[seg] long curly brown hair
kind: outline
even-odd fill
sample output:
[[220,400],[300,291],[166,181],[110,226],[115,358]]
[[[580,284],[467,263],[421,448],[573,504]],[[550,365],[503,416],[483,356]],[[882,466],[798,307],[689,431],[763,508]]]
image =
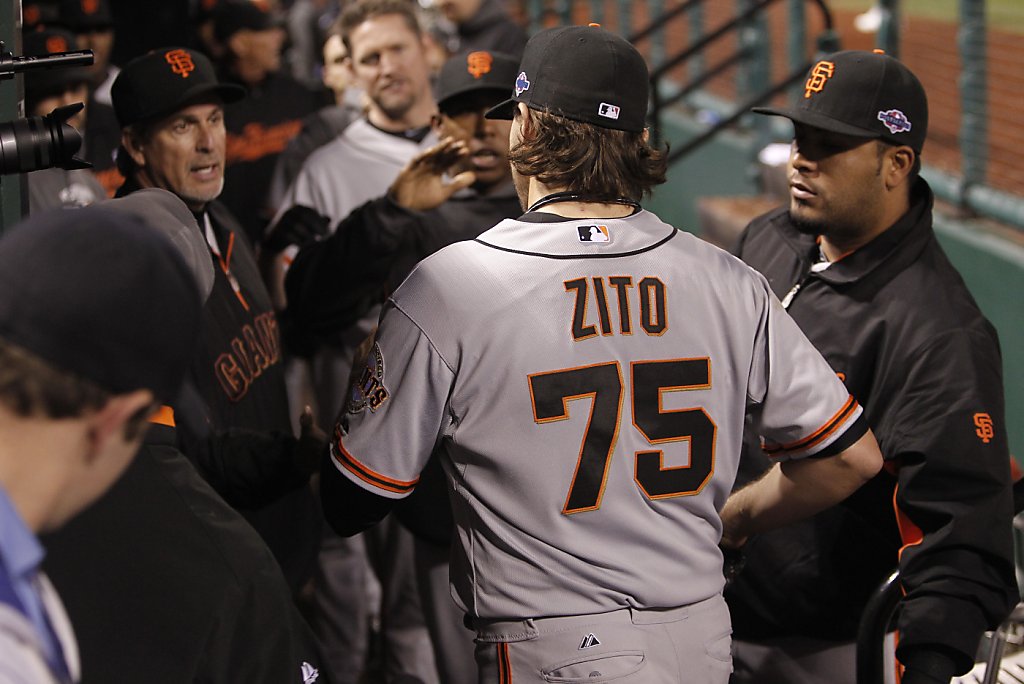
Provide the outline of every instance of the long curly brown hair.
[[531,176],[549,187],[564,188],[592,199],[609,199],[624,198],[639,200],[666,179],[666,151],[651,148],[644,133],[614,130],[572,120],[556,114],[531,109],[529,126],[523,133],[523,140],[510,151],[509,159],[514,169],[523,176]]

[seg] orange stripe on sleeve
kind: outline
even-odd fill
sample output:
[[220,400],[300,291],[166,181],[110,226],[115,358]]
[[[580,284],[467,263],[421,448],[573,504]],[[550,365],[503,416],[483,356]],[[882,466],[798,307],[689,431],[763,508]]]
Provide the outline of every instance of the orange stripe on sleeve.
[[403,481],[386,476],[371,469],[357,459],[345,449],[340,438],[335,441],[336,450],[332,450],[332,456],[336,463],[347,470],[360,479],[378,488],[395,493],[407,494],[419,483],[419,477],[409,481]]
[[810,435],[794,442],[781,445],[765,445],[763,450],[767,455],[775,457],[788,452],[805,451],[824,441],[843,425],[846,419],[855,412],[858,404],[852,395],[849,395],[844,406],[823,425]]

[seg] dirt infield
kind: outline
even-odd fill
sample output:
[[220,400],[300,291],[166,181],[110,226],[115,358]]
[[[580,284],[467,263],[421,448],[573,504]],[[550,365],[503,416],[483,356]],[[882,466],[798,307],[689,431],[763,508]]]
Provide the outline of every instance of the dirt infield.
[[[918,75],[928,92],[930,104],[929,136],[923,154],[925,163],[957,175],[961,168],[960,136],[961,132],[960,63],[957,24],[907,15],[901,22],[901,58]],[[987,184],[1003,191],[1024,197],[1024,89],[1024,36],[988,26],[987,31],[987,103],[977,103],[981,108],[988,107]],[[786,2],[772,5],[766,16],[771,53],[771,71],[775,79],[781,77],[788,66],[786,41],[791,26]],[[853,27],[854,11],[836,10],[833,19],[843,49],[870,49],[874,47],[874,35],[858,33]],[[647,25],[647,3],[633,2],[632,25],[628,31],[620,31],[617,0],[605,0],[603,15],[605,28],[622,33],[630,33]],[[705,31],[712,31],[736,14],[736,2],[706,3],[703,24]],[[738,93],[736,68],[726,71],[707,85],[709,90],[731,101],[746,99]],[[686,17],[667,24],[665,52],[671,54],[687,44],[689,30]],[[711,45],[704,59],[709,66],[715,64],[736,49],[738,35],[734,32]],[[813,53],[813,39],[825,23],[808,2],[808,55]],[[572,18],[579,24],[592,20],[593,4],[576,2]],[[688,72],[684,66],[671,74],[677,80],[684,83]],[[645,41],[638,46],[650,57],[652,47]],[[518,16],[526,16],[521,8]]]

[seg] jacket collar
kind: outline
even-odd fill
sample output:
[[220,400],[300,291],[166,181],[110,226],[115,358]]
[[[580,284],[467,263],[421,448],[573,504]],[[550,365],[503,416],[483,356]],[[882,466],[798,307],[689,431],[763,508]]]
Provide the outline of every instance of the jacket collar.
[[[925,179],[918,178],[911,192],[911,205],[907,212],[891,226],[867,244],[832,264],[825,270],[814,275],[822,280],[835,285],[857,282],[883,266],[916,258],[932,236],[932,218],[933,194]],[[815,237],[799,232],[793,225],[787,211],[779,215],[776,225],[784,239],[808,266],[818,260],[819,248]]]

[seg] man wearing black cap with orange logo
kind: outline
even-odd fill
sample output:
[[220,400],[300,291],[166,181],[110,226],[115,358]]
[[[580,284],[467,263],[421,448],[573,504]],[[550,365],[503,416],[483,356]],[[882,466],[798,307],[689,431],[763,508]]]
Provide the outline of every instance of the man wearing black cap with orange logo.
[[215,37],[225,51],[218,65],[224,81],[237,83],[247,89],[247,97],[226,106],[225,117],[227,132],[225,190],[220,199],[239,221],[255,246],[262,240],[265,227],[275,208],[270,205],[268,194],[275,165],[280,154],[300,130],[302,119],[316,110],[324,103],[318,95],[281,69],[281,56],[287,32],[273,14],[258,3],[247,0],[224,0],[213,11]]
[[[216,201],[224,185],[225,135],[223,104],[241,99],[245,91],[237,85],[219,83],[209,60],[199,52],[169,46],[126,63],[113,86],[113,103],[124,133],[118,162],[127,179],[117,193],[122,196],[140,188],[156,187],[168,190],[182,199],[196,217],[216,266],[214,287],[204,309],[201,340],[189,376],[207,405],[209,426],[215,431],[242,429],[271,436],[286,452],[294,442],[285,387],[277,320],[246,236],[230,213]],[[293,589],[297,591],[311,574],[319,538],[319,513],[306,483],[309,475],[299,464],[277,459],[281,452],[243,445],[240,454],[223,454],[213,460],[231,468],[250,469],[249,477],[238,478],[239,472],[225,473],[218,484],[215,473],[207,473],[218,492],[243,512],[275,553]],[[260,483],[256,497],[247,484]],[[186,454],[196,459],[196,454],[186,448]]]
[[[725,684],[730,674],[730,620],[724,600],[721,543],[736,547],[750,534],[811,514],[846,497],[881,467],[881,456],[854,400],[773,299],[764,280],[722,251],[666,224],[640,207],[639,200],[664,178],[664,158],[647,144],[648,71],[642,56],[628,42],[596,26],[544,30],[528,42],[511,97],[487,115],[511,120],[511,171],[526,214],[501,222],[475,239],[446,247],[420,263],[387,301],[373,348],[337,424],[320,483],[325,514],[340,534],[350,534],[379,520],[420,483],[420,473],[436,448],[445,473],[456,526],[451,575],[454,594],[475,631],[479,682],[634,681],[650,684]],[[747,412],[780,462],[763,479],[728,499]]]
[[[790,203],[752,221],[741,238],[737,254],[766,276],[775,294],[858,400],[886,458],[886,468],[848,501],[807,521],[754,539],[746,550],[746,567],[727,592],[737,640],[735,681],[754,684],[855,682],[854,641],[865,601],[898,564],[904,594],[899,607],[897,657],[904,667],[903,684],[944,683],[971,667],[982,632],[996,627],[1018,600],[1012,552],[1009,456],[1004,420],[1000,353],[996,332],[980,311],[937,241],[932,228],[932,193],[918,172],[928,124],[927,97],[918,79],[900,61],[878,52],[846,51],[825,57],[811,69],[798,107],[754,111],[790,118],[795,130],[789,161]],[[747,479],[768,465],[755,448],[746,450],[742,469]]]
[[[82,66],[35,71],[25,74],[25,111],[28,116],[43,116],[49,114],[56,108],[81,103],[83,108],[67,122],[80,131],[84,129],[91,106],[86,106],[88,95],[88,74]],[[58,207],[79,208],[106,198],[105,190],[90,169],[75,169],[49,168],[26,174],[29,196],[29,212],[33,213]],[[23,39],[23,51],[26,56],[34,57],[76,49],[73,36],[65,30],[46,28],[26,33]]]

